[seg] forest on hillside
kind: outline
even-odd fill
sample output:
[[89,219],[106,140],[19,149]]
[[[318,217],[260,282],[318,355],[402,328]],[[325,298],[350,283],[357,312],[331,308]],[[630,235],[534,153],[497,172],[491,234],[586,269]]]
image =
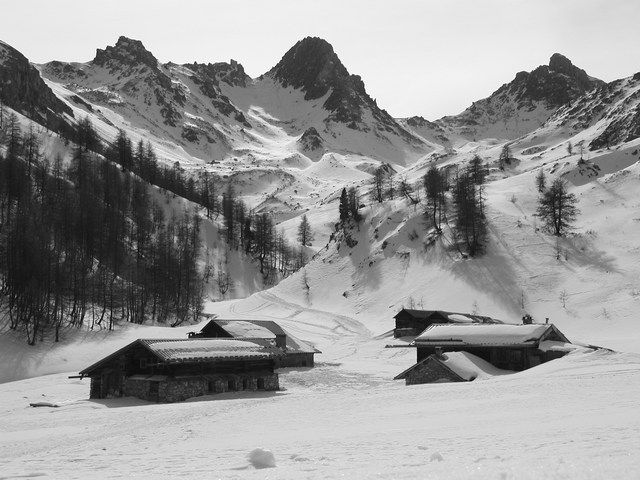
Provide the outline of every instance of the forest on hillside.
[[[202,222],[220,217],[227,248],[242,249],[249,259],[258,263],[266,281],[292,273],[306,261],[304,250],[291,247],[268,214],[254,215],[229,186],[222,195],[217,195],[216,180],[204,171],[198,178],[185,174],[177,163],[170,168],[159,163],[151,144],[140,142],[135,146],[121,130],[113,142],[104,144],[87,118],[79,122],[72,137],[65,139],[72,153],[70,159],[57,155],[52,158],[43,153],[41,131],[33,123],[23,132],[15,113],[0,118],[0,313],[10,328],[25,333],[29,345],[52,337],[57,342],[65,327],[80,327],[113,329],[118,322],[179,324],[197,321],[202,311],[208,283],[216,284],[222,297],[232,284],[224,258],[211,265],[209,255],[203,255]],[[152,190],[154,185],[167,195],[182,197],[194,203],[177,214],[168,215]]]

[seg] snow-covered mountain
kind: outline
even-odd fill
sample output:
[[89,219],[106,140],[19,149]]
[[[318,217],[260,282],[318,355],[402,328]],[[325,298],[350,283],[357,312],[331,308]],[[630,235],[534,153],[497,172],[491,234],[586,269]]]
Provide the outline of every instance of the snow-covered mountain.
[[577,135],[587,140],[583,147],[593,150],[610,149],[640,137],[640,72],[632,76],[600,85],[572,102],[557,110],[538,131],[538,136],[561,135],[572,136]]
[[512,140],[538,128],[557,110],[604,83],[600,80],[590,76],[561,54],[556,53],[551,56],[548,65],[542,65],[530,72],[523,71],[518,73],[512,81],[503,85],[488,97],[477,101],[459,115],[446,116],[429,125],[414,118],[406,120],[407,125],[414,128],[422,136],[433,134],[443,134],[453,140],[473,141],[489,138],[504,140]]
[[120,37],[116,45],[97,50],[94,60],[84,63],[65,63],[54,61],[41,66],[43,76],[64,86],[89,103],[109,108],[122,115],[136,128],[142,128],[157,136],[174,142],[184,148],[189,154],[206,162],[221,161],[232,155],[237,160],[248,162],[256,158],[265,162],[280,163],[294,155],[306,160],[316,160],[325,153],[366,155],[374,159],[404,164],[416,159],[429,147],[401,126],[368,95],[360,77],[349,74],[329,43],[319,38],[305,38],[292,47],[275,67],[257,79],[250,79],[238,62],[206,64],[160,64],[140,41]]

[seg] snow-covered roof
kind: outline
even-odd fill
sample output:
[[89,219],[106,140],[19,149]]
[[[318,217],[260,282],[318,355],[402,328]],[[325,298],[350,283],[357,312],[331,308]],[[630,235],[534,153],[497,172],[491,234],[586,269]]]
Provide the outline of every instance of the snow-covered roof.
[[415,340],[416,344],[468,345],[511,345],[534,344],[544,338],[551,328],[560,338],[567,340],[552,324],[524,324],[520,325],[504,324],[433,324],[418,336]]
[[260,320],[243,320],[215,319],[210,322],[214,322],[235,338],[250,339],[262,338],[269,339],[275,338],[278,335],[286,336],[286,349],[287,353],[322,353],[312,345],[293,336],[274,321]]
[[141,345],[151,352],[160,362],[171,363],[200,363],[227,360],[238,360],[250,358],[255,359],[267,359],[283,355],[283,350],[262,339],[245,339],[241,340],[213,338],[199,338],[195,339],[138,339],[95,363],[80,372],[80,375],[90,375],[91,372],[107,362],[133,348],[137,345]]
[[394,379],[404,379],[413,370],[419,366],[431,362],[435,362],[447,368],[462,380],[469,381],[477,379],[486,379],[494,376],[510,374],[515,372],[497,368],[479,357],[466,352],[448,352],[441,356],[431,355],[410,367],[395,377]]
[[488,362],[477,356],[467,352],[448,352],[444,355],[443,363],[458,375],[464,379],[470,381],[476,379],[485,379],[495,376],[509,374],[514,372],[510,370],[499,369]]
[[245,340],[237,340],[198,338],[200,339],[167,339],[153,340],[141,339],[140,342],[146,346],[163,361],[168,363],[181,362],[199,362],[223,359],[256,358],[271,358],[283,352],[272,346],[266,346],[261,342]]
[[581,348],[580,346],[569,343],[559,341],[549,340],[541,341],[538,347],[541,351],[549,351],[570,352],[575,350]]
[[230,320],[216,320],[212,320],[235,338],[275,338],[275,335],[287,335],[275,322],[269,321]]

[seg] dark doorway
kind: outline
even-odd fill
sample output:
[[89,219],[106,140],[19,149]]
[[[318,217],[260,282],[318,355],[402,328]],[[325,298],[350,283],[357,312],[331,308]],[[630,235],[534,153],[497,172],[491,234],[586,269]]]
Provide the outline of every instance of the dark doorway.
[[104,372],[101,377],[101,398],[110,398],[117,397],[121,396],[121,386],[120,377],[117,372],[113,371]]
[[150,382],[149,387],[149,400],[157,402],[159,399],[159,382]]
[[257,381],[257,389],[262,390],[264,390],[265,386],[265,382],[263,378],[259,378]]
[[234,380],[233,379],[229,379],[228,382],[228,390],[231,391],[235,391],[236,389],[236,385]]

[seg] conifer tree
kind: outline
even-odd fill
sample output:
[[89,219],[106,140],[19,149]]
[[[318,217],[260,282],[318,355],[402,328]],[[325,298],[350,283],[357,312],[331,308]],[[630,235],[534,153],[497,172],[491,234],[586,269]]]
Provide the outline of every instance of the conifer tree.
[[499,156],[498,163],[500,170],[504,170],[505,166],[510,165],[511,163],[511,156],[512,158],[511,150],[508,144],[505,144],[503,147]]
[[575,195],[568,192],[568,186],[566,182],[559,178],[553,181],[550,187],[541,194],[536,214],[541,218],[549,230],[556,236],[561,236],[571,229],[579,212],[577,208],[577,199]]
[[297,238],[299,242],[302,246],[309,246],[313,240],[313,233],[307,218],[306,214],[303,215],[297,231]]
[[482,160],[480,156],[474,154],[474,156],[469,163],[468,167],[471,178],[473,182],[477,185],[484,185],[487,174],[487,169]]
[[546,178],[544,172],[544,171],[541,167],[536,177],[536,185],[538,192],[543,193],[546,187]]
[[385,168],[381,165],[375,169],[373,178],[372,183],[373,187],[371,193],[373,201],[380,203],[384,200],[384,194],[385,172]]
[[359,212],[359,198],[358,191],[356,187],[350,187],[347,193],[348,199],[347,203],[348,207],[348,217],[352,218],[357,224],[361,219]]
[[432,164],[423,179],[426,199],[431,211],[431,216],[432,224],[439,233],[441,230],[441,221],[442,215],[446,206],[446,199],[445,195],[446,189],[446,177],[442,172],[438,170],[436,166]]
[[455,208],[455,233],[457,238],[465,245],[470,256],[475,256],[483,252],[487,229],[486,222],[484,200],[482,192],[482,187],[476,186],[469,173],[465,169],[457,178],[453,190],[453,200]]
[[346,188],[343,188],[341,194],[339,204],[339,215],[340,223],[344,224],[349,218],[349,203]]

